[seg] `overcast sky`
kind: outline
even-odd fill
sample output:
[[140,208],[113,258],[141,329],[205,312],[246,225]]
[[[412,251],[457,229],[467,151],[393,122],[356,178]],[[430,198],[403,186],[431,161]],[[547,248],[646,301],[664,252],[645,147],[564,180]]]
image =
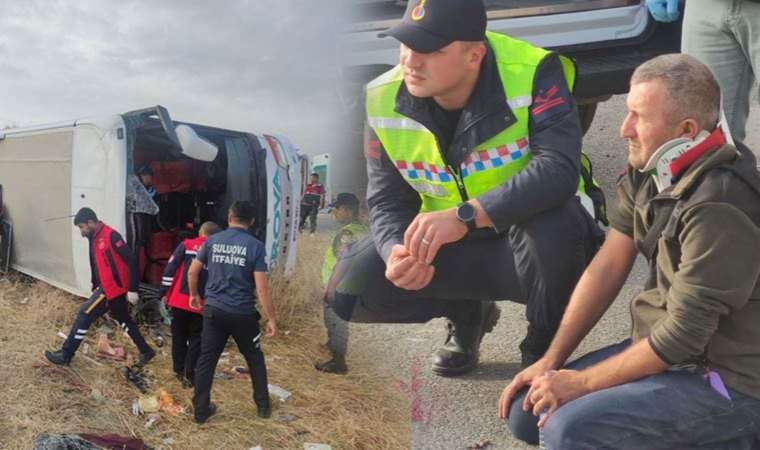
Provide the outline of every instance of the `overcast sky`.
[[329,127],[335,122],[335,96],[333,79],[338,65],[334,38],[339,31],[345,6],[339,7],[337,0],[111,1],[90,0],[76,1],[26,0],[22,1],[3,1],[0,17],[0,126],[8,123],[27,125],[121,112],[159,104],[166,106],[174,119],[255,132],[274,132],[284,134],[307,152],[316,152],[333,136]]

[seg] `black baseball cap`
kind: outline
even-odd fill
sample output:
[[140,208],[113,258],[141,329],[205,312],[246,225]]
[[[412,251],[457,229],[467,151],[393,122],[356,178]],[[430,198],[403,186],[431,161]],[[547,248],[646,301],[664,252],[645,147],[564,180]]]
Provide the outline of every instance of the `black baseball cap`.
[[334,201],[327,206],[331,209],[336,208],[342,206],[347,206],[352,207],[358,209],[359,205],[359,200],[354,194],[350,193],[339,193]]
[[438,50],[456,41],[485,41],[485,35],[487,18],[485,8],[482,0],[410,0],[402,20],[399,24],[379,34],[379,37],[392,36],[413,50],[420,53],[430,53]]

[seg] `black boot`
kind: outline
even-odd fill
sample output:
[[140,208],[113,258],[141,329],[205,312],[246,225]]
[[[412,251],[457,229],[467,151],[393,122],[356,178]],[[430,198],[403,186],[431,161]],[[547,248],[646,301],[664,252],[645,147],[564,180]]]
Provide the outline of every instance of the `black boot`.
[[529,325],[526,336],[519,346],[521,353],[521,364],[523,368],[528,367],[540,359],[548,349],[554,336],[554,332],[545,331],[531,325]]
[[215,404],[211,402],[210,401],[207,415],[204,416],[194,415],[195,422],[199,424],[203,424],[204,423],[217,412],[217,408]]
[[257,406],[257,415],[259,418],[268,419],[271,417],[271,406]]
[[348,369],[344,357],[334,356],[331,359],[315,364],[315,369],[322,372],[337,374],[343,374],[347,373]]
[[58,365],[69,366],[71,359],[71,357],[64,354],[63,350],[59,350],[54,352],[49,351],[45,351],[45,357],[52,363]]
[[493,330],[500,316],[500,309],[492,302],[482,302],[478,312],[471,310],[459,317],[452,317],[447,323],[448,335],[444,344],[433,356],[432,370],[436,374],[442,376],[453,376],[465,373],[474,368],[478,361],[479,355],[479,346],[484,335]]
[[135,364],[136,367],[141,368],[148,364],[156,355],[156,351],[151,348],[149,352],[139,354],[138,360]]

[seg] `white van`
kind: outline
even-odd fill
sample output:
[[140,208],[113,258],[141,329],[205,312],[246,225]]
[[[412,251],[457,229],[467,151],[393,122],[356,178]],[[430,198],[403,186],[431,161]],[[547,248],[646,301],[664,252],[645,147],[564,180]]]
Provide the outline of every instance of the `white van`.
[[[91,207],[100,219],[120,232],[135,249],[135,209],[128,193],[134,192],[135,172],[141,166],[150,167],[154,174],[155,195],[153,205],[158,207],[158,214],[152,216],[140,265],[142,283],[157,284],[167,255],[185,234],[191,234],[203,221],[212,220],[225,226],[227,209],[234,200],[250,200],[258,209],[256,220],[251,232],[265,242],[269,267],[281,265],[287,270],[294,264],[295,244],[301,186],[300,161],[297,149],[282,136],[262,135],[172,121],[165,107],[158,106],[126,113],[39,126],[0,131],[0,217],[4,222],[0,229],[0,241],[8,245],[12,233],[12,252],[0,252],[0,259],[10,255],[10,267],[74,294],[85,296],[90,294],[90,272],[87,242],[72,223],[72,216],[82,207]],[[8,263],[0,261],[0,269]]]

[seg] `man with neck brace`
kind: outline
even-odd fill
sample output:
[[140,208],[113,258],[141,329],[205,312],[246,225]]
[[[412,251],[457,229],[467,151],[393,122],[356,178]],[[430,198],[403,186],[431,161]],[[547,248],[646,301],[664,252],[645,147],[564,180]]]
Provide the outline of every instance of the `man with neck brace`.
[[[688,55],[663,55],[641,65],[633,75],[621,136],[629,141],[629,166],[618,182],[618,206],[610,212],[611,227],[606,241],[577,284],[554,340],[543,358],[517,375],[503,391],[498,410],[516,437],[534,444],[541,440],[546,449],[627,448],[752,448],[760,427],[760,274],[760,179],[752,152],[740,143],[734,146],[724,124],[719,122],[720,90],[708,67]],[[565,366],[565,362],[618,295],[639,251],[648,259],[650,274],[643,291],[631,301],[632,332],[629,340],[592,352]]]

